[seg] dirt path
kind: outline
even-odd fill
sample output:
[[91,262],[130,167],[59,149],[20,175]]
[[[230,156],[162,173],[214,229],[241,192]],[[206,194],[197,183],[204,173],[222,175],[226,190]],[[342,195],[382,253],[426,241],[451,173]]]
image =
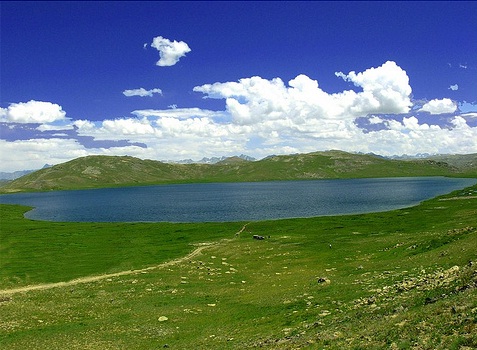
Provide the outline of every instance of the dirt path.
[[[199,246],[190,253],[183,257],[162,263],[158,265],[136,270],[128,270],[115,273],[90,276],[80,278],[64,282],[60,282],[32,285],[10,289],[0,290],[0,295],[5,296],[12,295],[18,293],[39,290],[43,290],[62,287],[66,287],[80,284],[94,282],[110,278],[143,273],[156,269],[175,265],[198,256],[205,249],[218,244],[220,242],[215,242],[213,243],[198,243]],[[242,229],[235,234],[236,236],[243,232],[248,224],[247,224],[242,227]],[[231,240],[229,239],[224,239],[223,242]]]

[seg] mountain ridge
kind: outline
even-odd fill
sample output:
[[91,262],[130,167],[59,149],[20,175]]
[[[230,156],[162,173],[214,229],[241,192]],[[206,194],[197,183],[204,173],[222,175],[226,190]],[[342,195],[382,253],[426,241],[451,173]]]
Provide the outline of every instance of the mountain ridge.
[[329,150],[302,154],[284,155],[273,155],[260,160],[251,160],[239,156],[225,158],[212,164],[194,163],[189,164],[167,163],[148,159],[144,160],[129,156],[104,156],[98,155],[82,157],[25,175],[0,187],[0,192],[5,193],[28,191],[40,191],[145,185],[200,182],[231,182],[296,180],[336,178],[389,177],[416,176],[477,176],[477,154],[437,156],[428,158],[403,160],[390,159],[378,155],[350,153],[338,150]]

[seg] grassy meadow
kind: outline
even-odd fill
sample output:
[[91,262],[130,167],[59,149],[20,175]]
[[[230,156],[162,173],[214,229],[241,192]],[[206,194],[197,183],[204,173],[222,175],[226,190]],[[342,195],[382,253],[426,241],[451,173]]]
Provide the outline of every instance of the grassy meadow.
[[[160,223],[57,223],[27,220],[22,215],[29,208],[13,205],[1,205],[0,254],[0,349],[245,349],[250,348],[287,349],[477,349],[477,185],[467,189],[426,201],[414,207],[381,213],[253,222],[182,224]],[[254,240],[253,235],[265,236],[264,240]],[[38,289],[18,290],[36,285]]]

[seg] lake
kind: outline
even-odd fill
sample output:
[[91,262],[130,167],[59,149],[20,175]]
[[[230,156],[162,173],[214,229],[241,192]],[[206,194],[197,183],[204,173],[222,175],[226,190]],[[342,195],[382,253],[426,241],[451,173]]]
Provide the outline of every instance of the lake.
[[162,185],[103,189],[9,194],[0,196],[0,203],[20,204],[36,207],[24,215],[28,218],[39,220],[73,222],[213,222],[246,221],[363,213],[386,211],[416,205],[422,201],[428,199],[476,184],[477,179],[435,177],[414,177],[410,178],[387,178],[254,182]]

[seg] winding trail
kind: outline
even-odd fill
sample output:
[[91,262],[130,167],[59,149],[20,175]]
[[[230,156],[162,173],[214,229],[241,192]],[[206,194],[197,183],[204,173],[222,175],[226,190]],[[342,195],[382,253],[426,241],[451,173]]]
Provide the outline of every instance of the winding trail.
[[[229,239],[224,239],[218,242],[206,243],[198,243],[199,246],[190,253],[182,257],[153,266],[141,269],[121,271],[116,273],[97,275],[83,277],[64,282],[60,282],[32,285],[10,289],[0,290],[0,296],[9,296],[18,293],[64,287],[99,281],[115,277],[138,274],[161,268],[172,266],[193,258],[199,255],[203,250],[212,246],[215,246],[221,242],[231,241]],[[246,224],[234,235],[238,236],[242,232],[243,232],[248,224]]]

